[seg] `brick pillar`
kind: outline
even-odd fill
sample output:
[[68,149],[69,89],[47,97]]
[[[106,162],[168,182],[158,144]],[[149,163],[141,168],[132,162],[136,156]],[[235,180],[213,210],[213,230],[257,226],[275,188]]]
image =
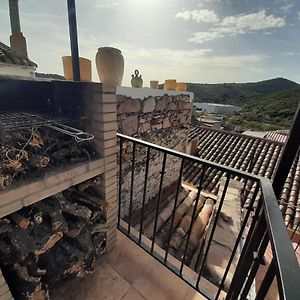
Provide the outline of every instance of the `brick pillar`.
[[10,291],[8,286],[5,280],[5,279],[2,274],[1,269],[0,270],[0,299],[3,300],[13,300],[13,298]]
[[95,135],[94,141],[96,145],[98,153],[104,158],[104,173],[102,176],[101,193],[106,204],[105,215],[109,229],[107,233],[107,249],[108,251],[114,247],[116,240],[117,216],[118,212],[117,189],[117,158],[116,153],[117,145],[116,132],[117,128],[116,107],[116,88],[108,85],[98,84],[94,84],[92,89],[88,89],[88,97],[84,97],[85,106],[87,107],[87,114],[91,128],[91,132]]

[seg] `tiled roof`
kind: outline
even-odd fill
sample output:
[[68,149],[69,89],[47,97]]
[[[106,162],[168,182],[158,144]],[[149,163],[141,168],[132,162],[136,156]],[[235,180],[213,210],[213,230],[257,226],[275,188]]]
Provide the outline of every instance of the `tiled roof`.
[[286,131],[282,131],[278,130],[279,131],[273,131],[267,132],[267,134],[263,137],[270,140],[281,142],[284,143],[286,141],[288,134]]
[[[236,133],[201,127],[191,127],[189,134],[189,141],[198,137],[198,152],[196,155],[201,158],[229,166],[255,174],[266,177],[271,179],[273,175],[283,147],[283,143],[262,138],[252,137]],[[286,180],[280,199],[280,206],[283,212],[286,224],[293,228],[297,227],[300,221],[300,160],[298,151],[297,156]],[[219,181],[224,174],[220,171],[208,169],[206,173],[206,178],[203,184],[203,188],[213,193],[217,193]],[[185,166],[184,175],[184,180],[190,184],[196,186],[199,184],[201,175],[200,168],[202,167],[196,164],[189,163]],[[249,181],[246,186],[248,195],[246,199],[246,203],[250,200],[250,196],[254,193],[255,186]],[[240,180],[237,176],[235,179]]]
[[37,67],[37,64],[36,64],[29,59],[27,58],[22,58],[18,56],[12,51],[10,47],[1,42],[0,43],[0,63],[11,64],[16,65],[20,65],[32,67]]

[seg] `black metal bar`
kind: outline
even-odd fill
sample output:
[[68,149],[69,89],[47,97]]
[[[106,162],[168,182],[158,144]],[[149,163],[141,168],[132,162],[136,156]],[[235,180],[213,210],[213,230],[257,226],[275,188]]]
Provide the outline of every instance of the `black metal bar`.
[[157,201],[155,216],[155,219],[153,232],[151,249],[151,253],[153,252],[155,241],[156,234],[157,222],[159,211],[160,202],[161,198],[163,183],[164,176],[165,172],[165,168],[166,164],[167,153],[164,153],[162,167],[161,171],[161,175],[159,189],[159,193]]
[[146,141],[141,140],[118,133],[117,134],[118,137],[122,137],[127,140],[132,142],[136,142],[138,144],[143,145],[162,152],[165,153],[172,155],[176,157],[184,158],[185,160],[190,161],[196,162],[203,165],[204,166],[209,167],[237,176],[242,176],[242,177],[258,181],[262,178],[260,176],[256,175],[227,166],[220,164],[207,160],[206,160],[184,153],[171,149],[154,144]]
[[218,291],[215,297],[216,300],[218,299],[225,282],[226,278],[233,260],[236,253],[236,251],[240,243],[242,237],[249,218],[255,200],[259,189],[259,185],[257,183],[257,185],[252,198],[250,204],[248,208],[244,219],[240,230],[236,241],[234,246],[229,260],[227,265],[222,279],[220,283]]
[[198,287],[200,280],[201,279],[205,264],[205,262],[207,258],[209,250],[213,237],[217,224],[218,219],[220,215],[221,211],[225,198],[227,190],[230,180],[230,174],[227,174],[225,183],[221,198],[219,204],[215,218],[215,222],[213,224],[212,230],[210,235],[209,238],[207,247],[199,270],[199,274],[197,280],[196,287]]
[[[262,282],[260,287],[256,295],[256,298],[254,299],[258,300],[265,299],[266,296],[273,281],[275,276],[275,271],[274,258],[271,262]],[[293,298],[291,299],[295,299],[297,298]],[[283,299],[285,298],[280,298]]]
[[71,48],[72,62],[73,76],[73,80],[76,81],[80,81],[80,73],[79,56],[78,45],[77,26],[76,15],[75,0],[67,0],[68,13],[69,27],[70,42]]
[[136,143],[133,143],[132,163],[131,174],[131,180],[130,197],[129,209],[128,222],[128,234],[130,233],[131,225],[132,210],[133,202],[133,197],[134,183],[134,179],[135,163],[136,147]]
[[143,229],[144,213],[144,209],[146,197],[147,187],[148,177],[149,167],[150,153],[150,149],[148,146],[147,151],[146,161],[145,174],[144,184],[143,197],[141,213],[141,218],[139,234],[139,244],[141,241],[142,233]]
[[295,289],[294,286],[300,286],[300,271],[297,259],[289,236],[283,221],[281,212],[279,209],[277,200],[271,184],[269,180],[262,178],[261,180],[261,184],[264,202],[264,210],[267,228],[271,243],[273,255],[276,263],[278,288],[279,294],[286,297],[286,299],[300,299],[300,289]]
[[182,274],[183,268],[185,261],[186,252],[187,250],[190,237],[192,229],[196,214],[197,208],[201,195],[202,188],[205,174],[205,169],[207,168],[203,168],[199,185],[196,199],[192,215],[191,222],[190,227],[189,225],[188,235],[185,246],[181,262],[180,271],[181,276]]
[[122,184],[122,163],[123,139],[124,138],[120,137],[119,142],[120,143],[119,148],[119,192],[118,203],[119,201],[118,208],[118,226],[117,224],[118,228],[120,226],[121,212],[121,204]]
[[294,117],[293,124],[290,129],[288,138],[286,142],[276,169],[274,173],[273,184],[273,188],[277,199],[278,199],[282,190],[287,177],[292,165],[295,158],[300,145],[300,138],[299,140],[300,132],[300,102],[299,102],[297,110]]
[[181,164],[180,173],[179,175],[175,198],[174,205],[172,213],[170,228],[169,233],[168,240],[166,244],[166,249],[164,261],[165,263],[167,260],[167,258],[169,253],[169,249],[171,238],[173,231],[173,227],[175,215],[176,210],[178,201],[179,192],[180,190],[184,166],[184,159],[182,159]]
[[253,281],[257,273],[259,267],[263,261],[263,257],[265,252],[265,250],[268,244],[269,240],[267,232],[266,232],[264,236],[259,249],[257,253],[250,269],[250,272],[247,278],[241,293],[241,299],[246,299],[250,289],[253,283]]
[[253,256],[254,252],[256,252],[262,238],[265,232],[265,227],[266,225],[264,216],[261,214],[258,222],[257,222],[249,240],[248,245],[245,244],[245,251],[241,255],[236,269],[228,292],[226,296],[226,300],[233,300],[238,299],[238,296],[247,276],[252,263],[254,258]]

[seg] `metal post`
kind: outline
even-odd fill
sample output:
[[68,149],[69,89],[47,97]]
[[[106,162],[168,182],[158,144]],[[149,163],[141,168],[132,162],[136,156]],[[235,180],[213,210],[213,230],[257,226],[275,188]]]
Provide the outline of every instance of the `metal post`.
[[289,135],[287,140],[279,162],[277,167],[273,181],[273,188],[277,199],[278,199],[282,190],[290,169],[291,168],[300,144],[300,102],[293,121],[292,127],[290,128]]
[[73,79],[75,81],[80,81],[80,73],[79,58],[78,43],[77,30],[76,15],[75,0],[67,0],[68,11],[69,29],[70,39],[71,51],[72,59]]

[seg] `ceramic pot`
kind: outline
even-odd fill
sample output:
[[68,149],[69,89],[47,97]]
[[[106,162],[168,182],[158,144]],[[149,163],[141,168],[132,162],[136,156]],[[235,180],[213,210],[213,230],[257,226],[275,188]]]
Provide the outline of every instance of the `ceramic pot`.
[[109,47],[100,47],[96,55],[96,62],[97,70],[99,77],[100,81],[104,84],[109,84],[115,86],[120,86],[122,82],[124,70],[124,59],[122,55],[120,50],[115,48]]
[[132,74],[131,77],[132,75],[131,83],[132,87],[137,88],[142,88],[143,86],[143,81],[141,77],[141,75],[140,75],[138,70],[135,70],[135,75]]
[[158,81],[150,81],[150,87],[153,89],[158,89],[159,83]]
[[[81,57],[79,57],[80,75],[80,80],[83,81],[91,81],[92,77],[91,65],[91,61],[89,59]],[[66,79],[67,80],[73,80],[73,76],[72,57],[70,56],[66,56],[62,57],[63,64],[64,76]]]
[[164,90],[175,90],[176,88],[176,80],[174,79],[168,79],[170,80],[165,80],[164,86]]
[[176,91],[186,91],[187,89],[187,84],[183,82],[177,82],[176,87]]

